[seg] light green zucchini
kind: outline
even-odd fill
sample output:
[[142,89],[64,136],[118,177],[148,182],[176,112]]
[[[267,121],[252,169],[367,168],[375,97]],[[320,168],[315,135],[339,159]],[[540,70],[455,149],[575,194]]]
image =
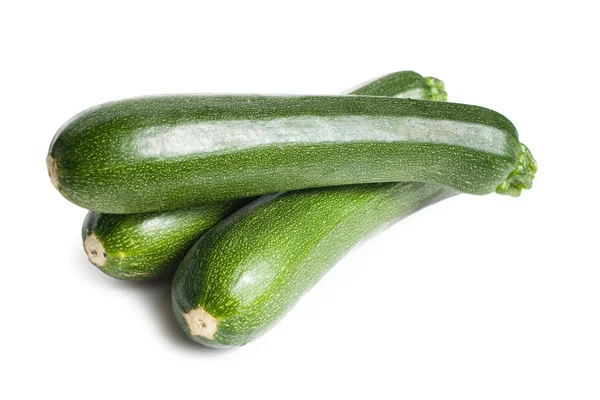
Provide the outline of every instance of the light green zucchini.
[[242,200],[210,203],[194,208],[135,214],[106,214],[90,211],[83,224],[82,233],[84,248],[90,262],[112,277],[129,280],[151,279],[171,275],[187,251],[202,234],[225,217],[248,202]]
[[428,100],[441,101],[447,101],[447,94],[442,81],[433,77],[424,77],[417,73],[412,71],[400,71],[383,76],[363,85],[355,90],[351,90],[348,94],[361,95],[382,96]]

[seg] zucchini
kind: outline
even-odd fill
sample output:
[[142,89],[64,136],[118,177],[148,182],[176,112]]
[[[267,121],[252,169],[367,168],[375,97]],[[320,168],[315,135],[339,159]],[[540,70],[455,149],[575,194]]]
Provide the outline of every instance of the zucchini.
[[67,199],[85,208],[108,213],[133,213],[193,206],[206,202],[249,197],[286,190],[360,183],[418,181],[444,184],[466,193],[487,194],[504,184],[506,193],[516,196],[532,177],[529,171],[517,165],[520,149],[517,131],[509,120],[492,110],[470,105],[373,96],[278,96],[240,95],[224,96],[181,95],[146,97],[107,103],[82,112],[64,125],[51,142],[47,163],[52,182]]
[[447,101],[447,95],[442,81],[433,77],[423,77],[418,73],[411,71],[400,71],[383,76],[363,85],[356,89],[349,92],[349,94],[358,95],[386,96],[391,97],[408,98],[439,101]]
[[364,238],[423,207],[457,193],[455,189],[435,184],[411,182],[354,185],[302,190],[264,196],[233,214],[215,226],[199,239],[184,258],[174,277],[172,295],[173,309],[177,322],[190,338],[206,346],[219,347],[241,346],[265,333],[353,246]]
[[83,224],[82,233],[83,244],[89,261],[105,273],[116,278],[129,280],[152,279],[173,274],[182,258],[199,236],[228,215],[250,201],[239,200],[210,203],[194,208],[134,214],[106,214],[90,211]]
[[[87,215],[82,228],[82,238],[85,251],[91,263],[110,276],[121,279],[136,280],[152,279],[171,275],[189,248],[207,229],[250,200],[210,203],[193,208],[134,214],[108,214],[92,211]],[[358,89],[365,94],[384,93],[391,96],[403,96],[408,93],[425,98],[432,98],[434,93],[443,92],[443,83],[435,78],[424,78],[413,71],[402,71],[383,77],[384,81],[380,83],[376,80],[365,85]],[[429,86],[429,79],[434,79],[435,86]],[[415,92],[415,87],[423,90]],[[397,77],[390,80],[390,76]]]

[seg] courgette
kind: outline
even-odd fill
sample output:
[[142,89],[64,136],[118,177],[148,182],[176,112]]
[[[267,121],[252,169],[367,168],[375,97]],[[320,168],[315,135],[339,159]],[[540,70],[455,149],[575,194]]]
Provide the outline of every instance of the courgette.
[[521,187],[528,187],[532,177],[529,170],[518,165],[520,147],[517,132],[512,123],[499,113],[478,106],[398,98],[366,96],[221,96],[181,95],[146,97],[107,103],[82,112],[62,127],[52,141],[47,161],[51,181],[67,199],[85,208],[108,213],[132,213],[193,206],[205,202],[249,197],[286,190],[360,183],[418,181],[444,184],[466,193],[479,194],[491,193],[501,184],[505,193],[518,196]]
[[[173,275],[175,269],[189,248],[206,230],[236,209],[247,203],[247,200],[210,203],[192,208],[133,214],[108,214],[92,211],[87,215],[82,228],[82,240],[88,259],[102,271],[115,278],[131,280],[143,280]],[[415,98],[433,98],[444,92],[443,82],[434,78],[425,78],[413,71],[400,71],[368,83],[352,93],[359,91],[364,94],[377,94],[404,97],[409,95]]]
[[353,246],[364,238],[425,206],[457,193],[455,189],[435,184],[412,182],[354,185],[303,190],[264,196],[233,214],[212,228],[192,247],[178,268],[173,281],[172,302],[174,313],[179,325],[191,339],[210,347],[241,346],[265,333],[272,326]]
[[447,101],[447,93],[445,92],[444,85],[442,81],[433,77],[424,77],[417,73],[412,71],[400,71],[383,76],[365,84],[356,89],[349,91],[348,94],[359,95],[386,96],[391,97],[408,98],[438,101]]
[[90,211],[83,224],[82,233],[84,248],[90,262],[107,274],[116,278],[130,280],[151,279],[171,275],[187,251],[204,232],[231,213],[249,202],[241,200],[210,203],[193,208],[134,214],[107,214]]

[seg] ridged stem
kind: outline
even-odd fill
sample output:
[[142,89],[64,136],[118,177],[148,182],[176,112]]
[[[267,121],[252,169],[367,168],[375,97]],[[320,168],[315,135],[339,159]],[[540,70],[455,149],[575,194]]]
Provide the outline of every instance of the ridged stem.
[[530,189],[532,186],[532,182],[537,171],[537,164],[530,151],[522,142],[520,145],[520,151],[517,158],[517,166],[508,176],[505,181],[496,188],[496,193],[508,195],[514,197],[518,197],[520,194],[522,189]]
[[427,85],[430,89],[430,93],[431,97],[430,100],[439,101],[447,101],[448,95],[446,91],[445,92],[445,87],[444,82],[434,77],[425,77],[425,81]]

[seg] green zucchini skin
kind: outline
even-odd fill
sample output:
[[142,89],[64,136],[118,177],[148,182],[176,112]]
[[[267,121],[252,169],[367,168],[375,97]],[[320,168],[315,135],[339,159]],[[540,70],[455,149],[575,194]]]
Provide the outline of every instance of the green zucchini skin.
[[437,101],[447,101],[447,94],[445,90],[444,83],[439,79],[432,77],[424,77],[413,71],[399,71],[378,78],[361,86],[355,90],[350,91],[348,94],[359,95],[382,96],[404,98],[408,98]]
[[[216,202],[189,209],[180,209],[173,211],[155,212],[136,214],[107,214],[90,211],[85,219],[82,230],[83,243],[90,262],[109,275],[118,279],[137,280],[153,279],[171,275],[189,248],[206,230],[236,209],[250,202],[249,200]],[[429,89],[426,79],[413,71],[402,71],[392,74],[398,78],[392,81],[385,77],[385,92],[391,96],[402,96],[417,87],[424,89],[415,95],[431,98],[432,91],[443,91],[443,82],[436,80],[436,86]],[[376,80],[361,88],[367,95],[370,87],[381,93],[381,87]]]
[[421,208],[458,193],[455,189],[436,184],[409,182],[342,186],[303,190],[264,196],[233,214],[207,232],[191,249],[183,260],[174,277],[172,295],[173,310],[179,325],[191,339],[210,347],[241,346],[265,333],[355,244]]
[[172,275],[187,251],[202,234],[225,217],[251,200],[239,200],[212,203],[193,208],[135,214],[106,214],[90,211],[86,217],[82,229],[82,237],[89,260],[103,272],[118,279],[131,280],[150,279]]
[[134,213],[194,206],[206,202],[250,197],[287,190],[361,183],[416,181],[444,184],[466,193],[485,194],[493,192],[517,166],[519,143],[517,132],[512,123],[499,113],[480,107],[460,104],[371,96],[224,96],[180,95],[137,98],[104,104],[80,113],[61,128],[51,143],[47,163],[52,181],[65,197],[76,204],[89,209],[109,213]]

